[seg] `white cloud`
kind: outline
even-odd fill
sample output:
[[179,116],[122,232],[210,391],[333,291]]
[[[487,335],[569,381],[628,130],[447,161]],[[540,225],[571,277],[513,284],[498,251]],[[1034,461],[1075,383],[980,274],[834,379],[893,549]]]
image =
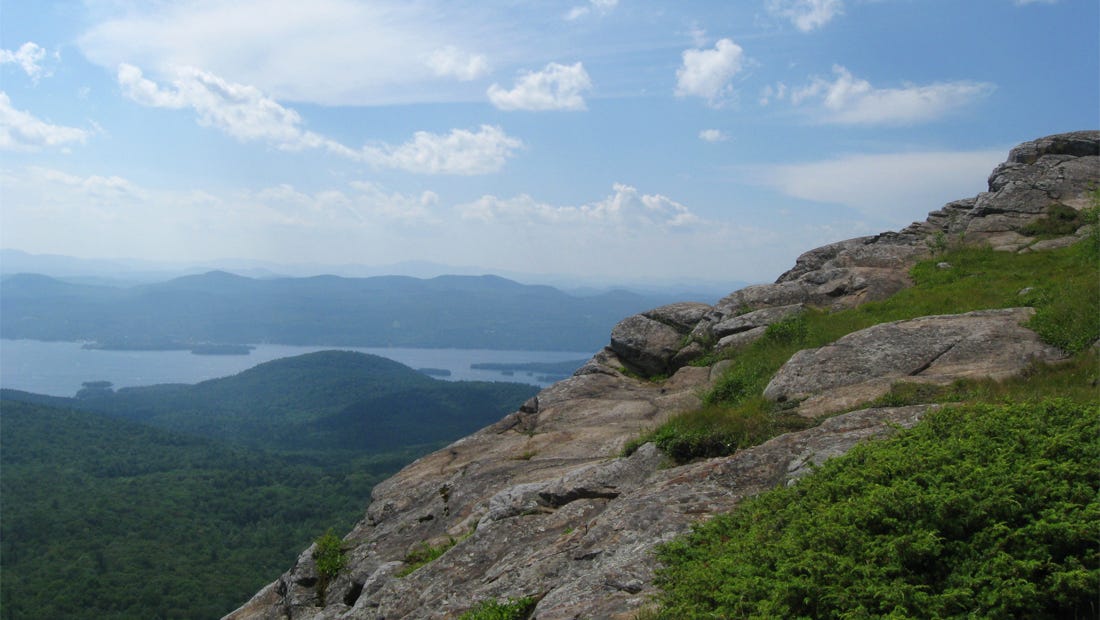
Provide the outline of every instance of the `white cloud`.
[[782,100],[786,98],[788,93],[787,87],[784,83],[780,82],[773,85],[767,85],[761,90],[761,94],[758,101],[761,106],[766,106],[770,104],[773,99],[778,100]]
[[589,4],[576,6],[572,8],[565,14],[565,19],[572,21],[588,15],[594,11],[600,14],[606,14],[615,8],[618,4],[618,0],[589,0]]
[[412,140],[399,146],[384,145],[364,147],[364,158],[374,165],[399,169],[414,173],[470,175],[485,174],[499,171],[516,150],[524,146],[520,140],[507,135],[499,126],[482,125],[477,132],[455,128],[448,134],[435,134],[424,131],[416,132]]
[[669,228],[685,227],[701,221],[687,207],[665,196],[658,194],[641,194],[636,188],[616,182],[613,186],[613,194],[601,200],[579,206],[554,206],[534,200],[531,196],[524,194],[508,199],[487,195],[472,203],[460,205],[458,209],[464,219],[476,220],[487,223],[497,221],[574,226],[585,225],[635,226]]
[[797,106],[805,101],[815,101],[821,105],[821,121],[848,125],[909,124],[934,120],[987,96],[994,90],[994,85],[987,83],[966,81],[944,82],[925,85],[906,85],[901,88],[875,88],[868,81],[856,78],[843,66],[834,66],[835,79],[815,78],[809,85],[790,91],[790,101]]
[[213,127],[243,142],[263,141],[283,150],[321,149],[354,160],[415,173],[473,175],[499,171],[523,142],[509,136],[499,127],[484,125],[476,132],[458,129],[442,135],[421,131],[415,133],[412,140],[399,146],[369,145],[357,150],[324,136],[302,128],[303,120],[297,112],[281,105],[255,87],[231,83],[202,70],[191,68],[178,69],[171,89],[167,89],[144,77],[139,68],[124,64],[118,69],[118,80],[126,96],[143,105],[173,109],[191,108],[197,113],[199,125]]
[[700,131],[699,138],[704,141],[712,143],[722,142],[728,140],[730,137],[720,130],[716,129],[707,129]]
[[809,32],[825,25],[835,17],[843,12],[843,0],[769,0],[767,7],[772,14],[788,20],[799,30],[803,32]]
[[46,57],[46,50],[33,42],[26,42],[15,51],[0,48],[0,65],[7,64],[16,64],[36,83],[42,77],[47,77],[51,74],[39,63]]
[[436,50],[428,57],[427,63],[438,76],[445,77],[453,77],[461,81],[470,81],[486,75],[489,70],[488,63],[484,55],[468,53],[461,50],[454,46],[447,46]]
[[1015,5],[1020,6],[1034,4],[1055,4],[1060,0],[1015,0]]
[[[383,105],[400,103],[478,100],[484,90],[467,88],[460,81],[441,83],[437,72],[441,67],[428,60],[443,49],[454,48],[462,54],[475,50],[487,59],[505,58],[519,65],[543,50],[514,45],[515,40],[527,41],[538,35],[528,23],[517,21],[492,7],[473,6],[464,2],[388,0],[175,0],[171,2],[113,2],[98,2],[91,27],[77,38],[77,46],[90,61],[112,71],[122,62],[142,67],[150,78],[162,82],[174,78],[173,67],[194,66],[234,82],[252,85],[278,101],[338,105]],[[482,71],[474,54],[446,70],[465,75]]]
[[743,49],[726,37],[716,43],[714,49],[689,49],[682,52],[682,65],[677,71],[677,84],[675,92],[677,97],[696,96],[706,99],[709,105],[716,107],[722,106],[732,93],[730,81],[743,67]]
[[0,91],[0,150],[19,151],[31,151],[46,147],[64,146],[73,143],[85,143],[92,132],[78,128],[52,124],[39,119],[28,112],[14,108],[8,95],[4,91]]
[[927,213],[950,201],[973,196],[985,189],[984,182],[989,173],[1005,157],[1007,149],[955,152],[927,152],[850,155],[827,160],[752,170],[751,177],[777,189],[786,195],[810,201],[839,204],[882,219],[896,228],[924,218]]
[[511,90],[507,90],[494,83],[487,91],[488,96],[493,105],[502,110],[528,110],[532,111],[555,110],[584,110],[586,106],[582,93],[591,88],[591,81],[581,62],[569,66],[551,62],[540,72],[528,72],[521,76]]
[[284,107],[253,86],[232,83],[200,69],[188,67],[178,69],[171,89],[167,89],[144,77],[140,68],[123,63],[118,69],[117,78],[125,96],[145,106],[175,109],[190,108],[197,112],[199,125],[216,128],[243,142],[262,141],[284,150],[323,148],[340,155],[354,158],[358,156],[354,151],[337,142],[301,128],[302,119],[296,111]]

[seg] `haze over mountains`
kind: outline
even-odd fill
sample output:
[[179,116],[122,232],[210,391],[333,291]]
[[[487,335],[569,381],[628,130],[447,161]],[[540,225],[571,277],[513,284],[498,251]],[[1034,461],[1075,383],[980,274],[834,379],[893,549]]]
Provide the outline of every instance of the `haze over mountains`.
[[361,278],[381,276],[403,276],[425,279],[446,275],[476,276],[491,273],[520,283],[552,286],[570,294],[581,296],[594,295],[615,290],[625,290],[662,299],[667,302],[685,299],[718,299],[732,289],[746,285],[743,281],[717,281],[684,277],[673,281],[642,277],[625,280],[612,280],[580,274],[535,273],[439,263],[421,260],[372,265],[275,262],[251,259],[223,259],[198,263],[171,262],[132,258],[104,259],[81,258],[55,254],[33,254],[18,249],[0,248],[0,277],[23,273],[36,273],[71,282],[125,286],[161,282],[186,275],[195,275],[213,271],[225,271],[238,275],[260,279],[332,275],[349,278]]
[[189,348],[196,344],[267,343],[328,346],[474,348],[593,351],[602,346],[610,329],[621,317],[661,304],[665,298],[618,290],[585,296],[570,295],[548,286],[525,285],[496,276],[441,276],[425,280],[402,276],[346,278],[336,276],[254,279],[218,270],[162,282],[125,287],[69,282],[38,274],[5,275],[0,284],[0,337],[93,342],[105,348],[140,349]]

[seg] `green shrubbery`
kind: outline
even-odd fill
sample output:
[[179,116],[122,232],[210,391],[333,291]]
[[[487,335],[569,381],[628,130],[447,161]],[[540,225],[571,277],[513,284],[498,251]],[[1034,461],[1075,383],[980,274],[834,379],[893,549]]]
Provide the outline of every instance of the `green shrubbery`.
[[476,607],[460,615],[459,620],[522,620],[528,617],[538,601],[535,597],[523,597],[518,599],[509,599],[504,602],[493,600],[484,601]]
[[346,555],[341,546],[341,540],[330,528],[324,535],[315,541],[315,547],[312,555],[314,559],[318,575],[317,591],[321,606],[325,604],[325,595],[329,584],[345,568],[347,560]]
[[661,548],[662,618],[749,617],[865,618],[874,617],[984,617],[1085,618],[1100,614],[1096,593],[1100,587],[1100,501],[1096,463],[1100,462],[1100,408],[1057,400],[1035,405],[971,406],[931,413],[922,424],[887,441],[863,444],[795,485],[767,493],[696,529],[692,534]]

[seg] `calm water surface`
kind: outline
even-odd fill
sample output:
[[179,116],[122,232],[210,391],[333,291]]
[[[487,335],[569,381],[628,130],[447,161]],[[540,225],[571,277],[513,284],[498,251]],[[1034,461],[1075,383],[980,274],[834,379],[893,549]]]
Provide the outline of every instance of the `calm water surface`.
[[187,351],[114,351],[81,349],[81,343],[0,339],[0,387],[58,396],[72,396],[88,381],[111,381],[115,388],[170,383],[195,383],[210,379],[232,375],[267,361],[318,351],[335,349],[357,351],[385,357],[414,368],[435,368],[451,370],[451,377],[437,377],[452,380],[514,381],[546,386],[538,374],[518,372],[511,376],[495,371],[470,369],[471,363],[503,363],[552,362],[589,359],[591,352],[521,351],[466,349],[367,348],[276,345],[259,345],[248,355],[195,355]]

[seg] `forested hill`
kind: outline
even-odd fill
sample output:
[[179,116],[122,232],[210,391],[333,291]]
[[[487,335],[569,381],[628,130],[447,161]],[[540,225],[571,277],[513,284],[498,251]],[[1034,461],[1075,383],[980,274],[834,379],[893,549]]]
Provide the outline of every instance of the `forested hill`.
[[71,283],[36,274],[17,274],[0,279],[0,337],[48,340],[91,341],[108,348],[188,348],[195,343],[272,343],[302,345],[435,347],[594,351],[602,346],[610,329],[620,318],[669,301],[619,290],[580,298],[548,286],[524,285],[496,276],[444,276],[428,279],[394,276],[360,278],[326,277],[254,279],[216,271],[149,285],[118,287]]
[[242,445],[288,450],[388,450],[398,445],[428,444],[451,440],[496,421],[538,392],[536,387],[522,384],[482,382],[450,382],[433,379],[399,363],[373,355],[343,351],[324,351],[267,362],[238,374],[192,385],[172,384],[111,390],[108,386],[82,390],[75,399],[47,397],[5,390],[3,398],[95,411],[175,431],[205,436]]
[[207,439],[180,435],[104,415],[6,400],[0,401],[0,468],[0,492],[4,499],[0,554],[3,560],[2,618],[100,619],[215,618],[269,580],[296,557],[298,551],[330,527],[349,527],[359,516],[373,486],[425,450],[407,448],[369,456],[287,455],[232,447]]

